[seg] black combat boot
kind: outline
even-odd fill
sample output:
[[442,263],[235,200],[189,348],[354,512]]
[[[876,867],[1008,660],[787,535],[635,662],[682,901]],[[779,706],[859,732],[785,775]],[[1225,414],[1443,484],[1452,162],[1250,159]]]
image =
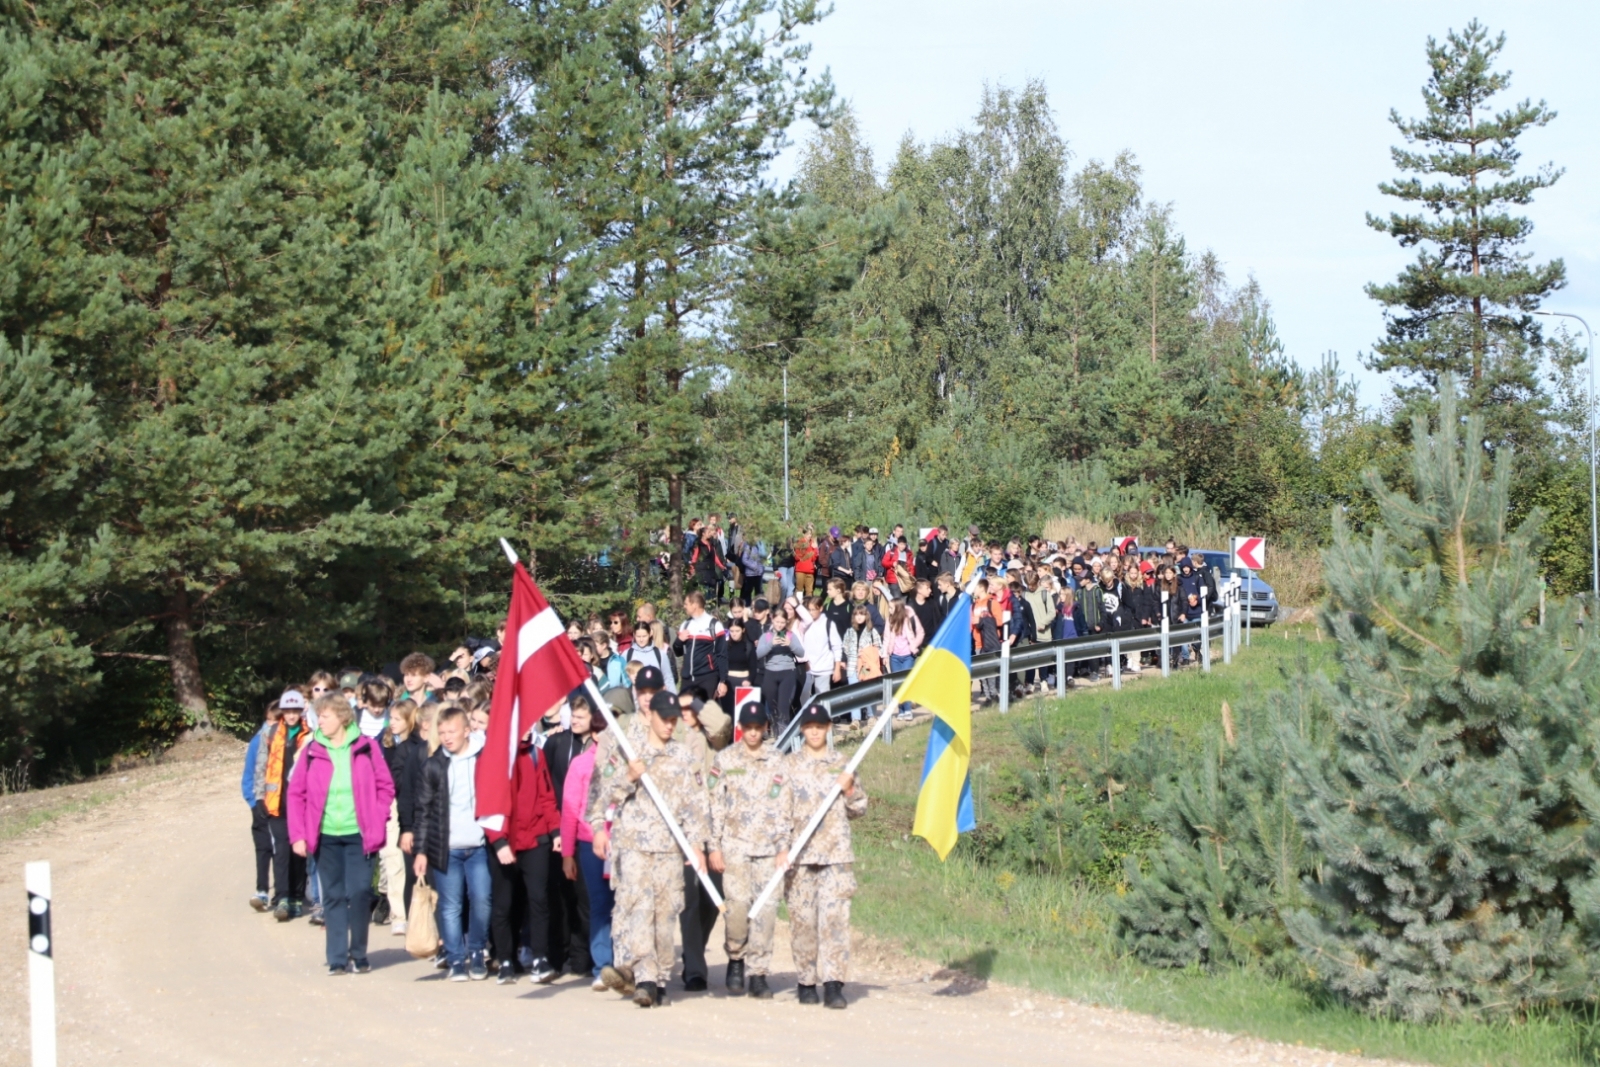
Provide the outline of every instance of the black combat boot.
[[655,1007],[670,1006],[671,1002],[667,999],[666,992],[666,983],[663,982],[655,986],[653,996],[653,1002]]
[[725,982],[727,991],[730,996],[744,996],[746,991],[745,968],[743,960],[730,960],[726,967],[726,978]]
[[824,983],[824,1006],[831,1009],[843,1009],[847,1007],[847,1002],[843,994],[843,983],[839,981],[829,981]]
[[760,974],[756,974],[749,977],[749,995],[755,999],[772,999],[772,993],[768,985],[767,976]]
[[647,981],[637,983],[633,998],[634,1003],[642,1008],[651,1008],[657,1003],[657,990],[656,983]]
[[816,985],[798,985],[797,989],[798,1003],[802,1005],[817,1005],[819,1001]]

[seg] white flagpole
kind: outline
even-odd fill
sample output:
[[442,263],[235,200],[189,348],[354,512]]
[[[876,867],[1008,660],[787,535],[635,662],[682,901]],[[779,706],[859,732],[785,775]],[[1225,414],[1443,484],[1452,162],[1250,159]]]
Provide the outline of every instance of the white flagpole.
[[[725,909],[724,900],[712,881],[704,865],[705,861],[701,852],[692,847],[655,783],[647,773],[641,777],[640,782],[662,816],[679,847],[683,852],[690,865],[694,867],[703,887],[720,911]],[[629,762],[636,760],[638,756],[591,676],[585,681],[585,688],[598,713],[605,719],[608,729],[614,732],[623,753]],[[506,539],[501,538],[500,543],[510,562],[514,565],[519,562],[517,555]]]
[[[894,699],[887,704],[844,771],[852,776],[889,721],[891,708],[899,704],[903,693],[916,676],[924,658],[920,656],[911,671],[897,689]],[[842,791],[836,780],[787,851],[791,864],[816,831],[832,804]],[[784,868],[775,871],[751,907],[748,918],[754,920],[776,890],[785,873]],[[975,577],[965,595],[969,596],[976,583]]]

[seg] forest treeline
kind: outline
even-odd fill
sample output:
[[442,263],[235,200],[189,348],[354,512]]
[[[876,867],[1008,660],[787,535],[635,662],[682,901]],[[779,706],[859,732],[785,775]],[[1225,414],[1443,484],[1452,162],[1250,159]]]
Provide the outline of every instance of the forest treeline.
[[[874,160],[851,111],[809,61],[806,33],[825,13],[812,0],[627,0],[599,5],[562,0],[93,5],[0,0],[0,758],[88,759],[192,725],[244,722],[264,695],[318,663],[378,663],[489,630],[505,603],[502,534],[519,546],[559,604],[581,611],[627,597],[659,535],[698,511],[735,512],[758,538],[783,539],[782,420],[789,415],[794,522],[976,521],[989,533],[1025,533],[1054,515],[1101,512],[1153,528],[1197,517],[1308,546],[1325,542],[1335,507],[1358,529],[1375,518],[1361,471],[1374,465],[1403,485],[1408,420],[1433,405],[1438,374],[1460,369],[1468,404],[1490,412],[1489,445],[1516,444],[1515,507],[1546,506],[1545,571],[1560,592],[1587,584],[1587,504],[1574,348],[1539,333],[1529,312],[1562,282],[1560,262],[1531,272],[1517,251],[1527,227],[1480,226],[1501,289],[1473,294],[1437,284],[1463,273],[1449,248],[1406,292],[1373,295],[1400,308],[1372,358],[1412,385],[1372,413],[1332,357],[1307,372],[1284,351],[1262,287],[1186,243],[1132,156],[1076,160],[1041,84],[984,90],[970,126]],[[1447,105],[1435,127],[1402,134],[1460,145]],[[1520,186],[1478,204],[1488,213],[1534,192]],[[1429,189],[1403,179],[1385,192],[1426,201]],[[798,152],[793,180],[774,181],[774,160]],[[1397,227],[1402,244],[1460,241]]]

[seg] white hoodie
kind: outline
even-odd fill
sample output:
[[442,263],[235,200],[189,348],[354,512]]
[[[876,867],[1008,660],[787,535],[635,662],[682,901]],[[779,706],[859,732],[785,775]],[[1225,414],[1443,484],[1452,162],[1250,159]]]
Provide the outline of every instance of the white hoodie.
[[472,849],[485,843],[485,833],[476,818],[475,781],[476,760],[485,745],[485,734],[475,731],[469,733],[467,746],[459,754],[446,752],[449,758],[449,845],[451,849]]
[[801,640],[806,671],[818,675],[831,675],[837,662],[843,653],[843,642],[835,625],[823,614],[813,619],[804,608],[800,608],[798,614],[806,624]]

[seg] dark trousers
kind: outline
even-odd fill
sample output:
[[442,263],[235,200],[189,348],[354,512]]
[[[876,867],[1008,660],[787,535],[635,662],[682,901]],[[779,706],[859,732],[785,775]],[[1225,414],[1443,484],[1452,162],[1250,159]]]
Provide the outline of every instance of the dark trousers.
[[267,816],[268,829],[271,836],[274,889],[274,902],[285,899],[298,901],[304,899],[306,891],[307,869],[307,859],[294,854],[289,839],[286,815]]
[[743,575],[741,584],[740,599],[748,606],[761,596],[762,575]]
[[564,875],[561,862],[551,862],[549,866],[547,897],[549,905],[549,961],[557,970],[569,970],[573,973],[586,974],[593,968],[589,950],[588,899],[581,881],[569,881]]
[[272,835],[264,802],[258,800],[252,807],[252,818],[251,831],[254,848],[256,865],[256,893],[267,894],[269,890],[269,880],[274,852]]
[[[547,958],[549,922],[548,892],[551,845],[547,834],[542,843],[533,849],[516,852],[513,864],[502,864],[492,852],[488,860],[491,879],[491,910],[490,919],[494,949],[502,963],[515,961],[518,942],[517,929],[523,930],[534,959]],[[518,889],[524,891],[519,896],[524,907],[519,916],[514,906],[519,902]]]
[[323,835],[319,841],[317,856],[325,923],[327,963],[330,968],[344,968],[349,961],[364,962],[367,958],[368,932],[370,928],[370,900],[374,856],[365,854],[360,833],[351,835]]
[[[685,890],[684,908],[680,915],[680,929],[683,946],[683,976],[686,984],[691,978],[709,979],[705,951],[719,913],[718,909],[700,883],[698,876],[692,867],[684,865]],[[709,871],[711,880],[721,894],[722,888],[722,874]]]
[[763,696],[766,702],[768,717],[772,724],[775,738],[792,716],[795,698],[800,686],[801,673],[798,669],[785,672],[766,671],[763,677]]

